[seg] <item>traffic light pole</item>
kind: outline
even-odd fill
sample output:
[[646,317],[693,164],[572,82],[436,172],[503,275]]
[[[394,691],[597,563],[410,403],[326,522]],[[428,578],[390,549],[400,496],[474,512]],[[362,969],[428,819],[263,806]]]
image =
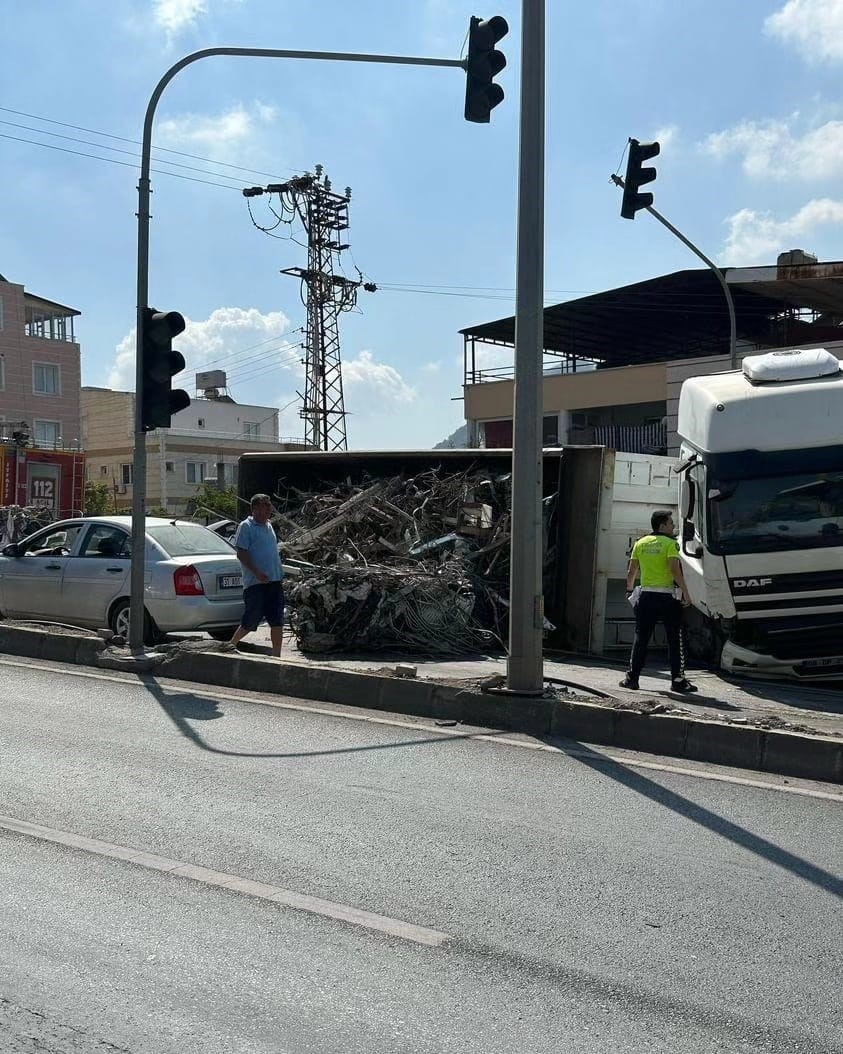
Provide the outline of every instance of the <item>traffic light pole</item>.
[[515,325],[515,375],[513,435],[509,653],[507,668],[507,692],[539,696],[543,691],[542,502],[542,431],[544,232],[545,128],[545,0],[522,0],[522,29],[516,308]]
[[[730,366],[733,370],[737,369],[737,355],[736,316],[733,298],[724,274],[722,270],[672,224],[652,206],[644,206],[645,210],[664,226],[706,264],[713,271],[721,285],[727,302],[730,324]],[[615,174],[611,177],[613,182],[622,189],[625,185],[623,178]]]
[[136,347],[135,427],[133,474],[132,531],[130,594],[130,648],[137,653],[143,651],[143,639],[145,571],[145,520],[147,448],[141,417],[141,393],[143,389],[143,366],[144,310],[148,305],[150,199],[151,193],[150,177],[152,130],[156,109],[165,88],[180,70],[201,59],[216,56],[236,56],[373,63],[383,64],[467,68],[463,60],[401,56],[271,49],[219,47],[201,50],[185,56],[168,69],[156,86],[149,100],[144,121],[142,144],[141,172],[138,184],[138,237]]

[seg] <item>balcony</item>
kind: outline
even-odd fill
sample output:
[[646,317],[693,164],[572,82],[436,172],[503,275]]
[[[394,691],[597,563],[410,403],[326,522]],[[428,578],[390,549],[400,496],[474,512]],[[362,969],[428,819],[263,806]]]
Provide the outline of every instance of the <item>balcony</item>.
[[630,453],[653,454],[667,455],[667,426],[663,423],[620,425],[597,425],[589,427],[571,429],[569,435],[569,443],[587,445],[594,444],[609,447],[615,450]]
[[74,316],[80,314],[77,311],[34,298],[27,297],[25,304],[25,316],[24,331],[26,336],[44,340],[58,341],[65,343],[75,343]]

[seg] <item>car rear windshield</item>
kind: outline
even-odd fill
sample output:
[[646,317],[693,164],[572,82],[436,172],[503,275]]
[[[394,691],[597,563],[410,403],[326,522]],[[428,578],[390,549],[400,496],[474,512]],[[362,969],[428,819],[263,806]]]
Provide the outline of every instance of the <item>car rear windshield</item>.
[[149,527],[147,533],[170,557],[178,557],[200,555],[232,555],[231,546],[214,533],[199,525],[180,523]]

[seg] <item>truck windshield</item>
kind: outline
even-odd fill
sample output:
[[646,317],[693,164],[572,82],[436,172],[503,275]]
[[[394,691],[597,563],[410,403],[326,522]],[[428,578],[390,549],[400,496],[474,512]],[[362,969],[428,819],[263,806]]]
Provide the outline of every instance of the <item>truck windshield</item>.
[[750,479],[713,481],[709,493],[709,502],[712,549],[724,554],[838,546],[843,546],[843,474],[837,472],[803,473]]

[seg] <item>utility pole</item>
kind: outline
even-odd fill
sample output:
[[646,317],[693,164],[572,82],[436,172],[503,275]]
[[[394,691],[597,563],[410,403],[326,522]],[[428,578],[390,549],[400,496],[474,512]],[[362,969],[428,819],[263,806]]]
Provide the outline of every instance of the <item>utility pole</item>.
[[308,238],[308,260],[306,268],[288,267],[280,273],[300,278],[306,309],[306,379],[300,415],[305,421],[305,440],[315,449],[330,451],[347,449],[347,434],[344,405],[339,326],[339,313],[356,308],[358,290],[376,291],[374,284],[335,273],[335,262],[349,246],[342,236],[350,228],[348,208],[352,190],[346,186],[344,194],[335,193],[322,165],[315,165],[315,174],[307,173],[284,183],[243,189],[247,199],[266,194],[270,195],[270,207],[277,222],[267,227],[258,223],[248,205],[253,224],[269,234],[283,222],[291,223],[298,217]]
[[521,103],[519,167],[514,399],[509,653],[507,668],[507,692],[540,696],[543,690],[542,503],[542,432],[544,229],[545,129],[545,0],[522,0]]
[[146,437],[139,411],[140,395],[144,382],[143,352],[148,309],[150,206],[151,190],[150,174],[153,124],[158,105],[165,89],[177,74],[187,66],[205,58],[226,56],[364,63],[452,68],[467,72],[467,62],[460,59],[445,59],[411,56],[257,48],[215,47],[191,53],[178,60],[160,78],[149,99],[144,117],[140,173],[138,184],[137,296],[136,379],[136,408],[134,442],[134,487],[132,511],[132,551],[130,625],[130,647],[135,654],[143,650],[145,563]]

